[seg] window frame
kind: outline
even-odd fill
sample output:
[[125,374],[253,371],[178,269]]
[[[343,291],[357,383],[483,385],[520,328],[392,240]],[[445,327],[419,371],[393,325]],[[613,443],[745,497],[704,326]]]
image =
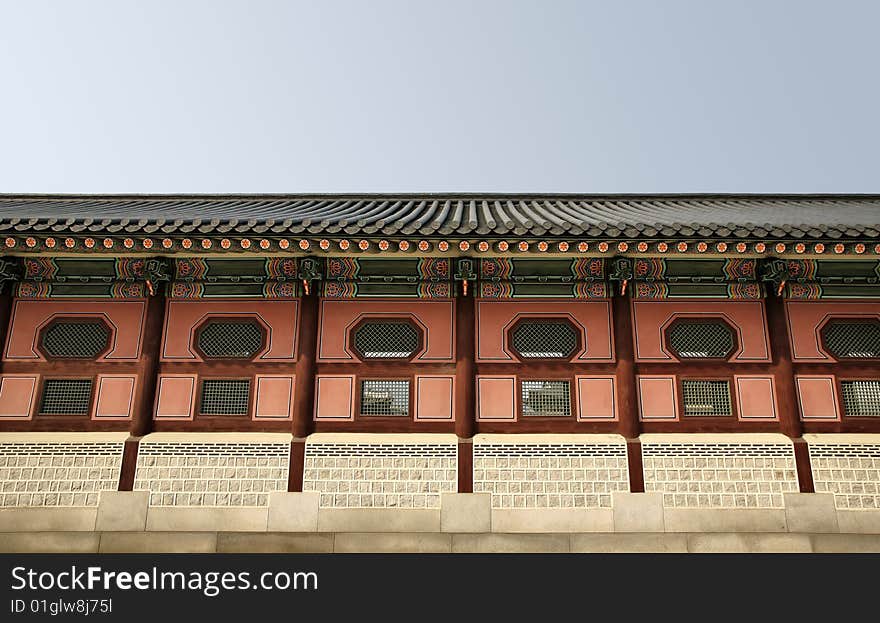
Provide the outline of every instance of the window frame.
[[[53,375],[44,375],[40,378],[38,394],[34,403],[34,418],[44,419],[47,418],[80,418],[91,419],[94,411],[97,385],[95,376],[79,375]],[[88,403],[88,408],[85,414],[81,413],[42,413],[42,409],[46,385],[47,381],[64,381],[67,380],[79,380],[83,381],[88,380],[90,383],[90,389]]]
[[[667,352],[673,356],[675,360],[681,363],[716,362],[728,362],[732,360],[740,349],[740,345],[736,328],[722,316],[680,316],[673,319],[663,330],[663,345]],[[674,348],[671,342],[671,333],[678,325],[716,324],[722,324],[726,327],[732,337],[732,345],[730,350],[726,355],[717,357],[682,357],[678,350]]]
[[[36,345],[38,351],[47,361],[60,362],[92,362],[102,360],[114,347],[114,329],[104,316],[58,316],[53,318],[38,330]],[[60,324],[102,324],[108,332],[106,346],[97,355],[90,357],[67,357],[52,355],[46,349],[44,343],[46,333],[53,327]]]
[[[414,382],[412,376],[384,376],[366,375],[362,376],[358,375],[355,379],[356,386],[355,397],[355,420],[366,421],[413,421],[415,416],[415,401]],[[408,385],[408,402],[406,415],[371,415],[362,413],[362,401],[363,385],[364,381],[405,381]]]
[[[199,375],[197,379],[195,401],[193,411],[194,419],[220,419],[218,420],[253,419],[255,408],[256,392],[254,391],[255,383],[253,376],[239,376],[227,375],[215,376],[211,375],[205,376]],[[204,387],[204,381],[248,381],[248,407],[246,413],[242,414],[205,414],[201,412]]]
[[[411,317],[363,317],[348,330],[348,347],[361,363],[384,362],[406,363],[411,362],[423,352],[426,346],[425,332]],[[415,350],[407,357],[366,357],[357,346],[356,333],[368,324],[407,324],[416,331],[418,341]]]
[[841,363],[880,362],[880,356],[876,357],[840,357],[834,354],[828,346],[825,333],[827,327],[835,322],[844,322],[854,324],[874,324],[880,326],[880,318],[873,316],[831,316],[822,323],[818,330],[819,344],[821,349],[832,361]]
[[[678,396],[677,400],[680,416],[679,421],[706,421],[710,420],[729,421],[732,419],[736,421],[740,421],[735,389],[735,380],[734,376],[713,376],[687,375],[676,375],[676,379]],[[730,400],[731,410],[730,414],[726,415],[687,415],[685,407],[684,381],[723,381],[727,383],[728,392]]]
[[[516,404],[517,418],[518,422],[570,421],[575,419],[577,415],[577,400],[575,380],[575,376],[566,376],[547,374],[541,375],[517,375],[516,380]],[[534,382],[563,381],[568,383],[569,391],[569,402],[570,414],[563,416],[531,415],[524,415],[523,386],[523,381],[528,382]]]
[[836,397],[837,399],[840,417],[841,422],[850,420],[860,422],[876,422],[880,421],[880,415],[850,415],[846,413],[846,404],[844,400],[843,386],[843,382],[852,381],[876,381],[880,382],[880,374],[873,373],[869,373],[865,376],[854,376],[850,374],[845,375],[835,374],[834,376]]
[[[524,365],[535,363],[570,363],[583,351],[585,342],[584,331],[567,317],[537,316],[519,317],[506,331],[506,343],[508,352],[514,356],[518,362]],[[575,345],[569,355],[560,357],[525,357],[514,347],[514,334],[522,325],[531,323],[552,324],[566,324],[575,334]]]
[[[255,316],[213,316],[205,319],[194,329],[190,348],[204,361],[217,362],[253,362],[264,354],[269,347],[269,332],[266,326]],[[212,356],[205,353],[200,346],[199,342],[204,329],[211,324],[223,324],[221,323],[236,324],[251,324],[257,326],[261,333],[261,346],[251,357],[236,357]]]

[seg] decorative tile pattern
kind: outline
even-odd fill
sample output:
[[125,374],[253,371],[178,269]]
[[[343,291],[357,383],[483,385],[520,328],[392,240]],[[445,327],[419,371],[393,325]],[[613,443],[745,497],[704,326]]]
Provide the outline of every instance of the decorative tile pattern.
[[440,508],[440,492],[455,492],[457,488],[457,446],[453,444],[379,443],[307,443],[305,456],[304,491],[320,491],[320,505],[324,507],[347,508]]
[[830,493],[834,495],[835,505],[838,509],[847,510],[880,509],[880,440],[874,444],[834,443],[809,444],[809,448],[815,492],[820,493]]
[[474,444],[474,493],[492,493],[492,508],[611,508],[611,493],[629,491],[626,445],[621,444],[538,444],[534,443]]
[[101,442],[97,443],[25,442],[0,442],[0,507],[84,507],[97,506],[100,491],[116,491],[118,486],[124,443]]
[[258,507],[268,505],[268,494],[272,491],[287,491],[290,445],[285,443],[199,442],[142,442],[139,447],[134,490],[150,490],[150,506]]
[[798,485],[793,447],[786,443],[642,443],[645,492],[663,492],[664,506],[676,508],[784,508],[783,493],[798,491]]

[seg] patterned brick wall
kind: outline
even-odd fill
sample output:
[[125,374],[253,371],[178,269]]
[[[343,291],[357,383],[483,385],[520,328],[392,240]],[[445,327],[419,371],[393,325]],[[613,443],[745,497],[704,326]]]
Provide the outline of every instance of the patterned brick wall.
[[834,495],[835,506],[842,510],[880,509],[880,435],[807,435],[814,485],[816,493],[830,493]]
[[500,435],[478,435],[474,441],[474,493],[492,493],[492,507],[501,509],[522,508],[610,508],[612,492],[629,492],[626,445],[623,437],[592,435],[548,435],[544,436]]
[[140,442],[134,490],[150,490],[150,506],[267,507],[269,492],[287,490],[290,449],[290,435],[252,435],[250,439],[244,434],[224,439],[222,434],[190,435],[191,440],[182,441],[181,436],[169,437],[159,434],[146,437]]
[[676,508],[784,508],[783,493],[799,491],[793,449],[790,441],[779,435],[754,435],[754,441],[748,441],[747,436],[701,435],[694,434],[691,441],[680,436],[642,435],[643,466],[646,492],[663,492],[664,506]]
[[34,434],[30,435],[0,434],[0,507],[97,507],[100,491],[115,491],[118,487],[124,444],[127,434],[104,434],[72,433],[68,434]]
[[440,508],[440,492],[455,492],[457,488],[457,442],[454,436],[446,435],[352,435],[338,436],[327,434],[311,436],[306,446],[303,490],[320,492],[321,507],[346,508]]

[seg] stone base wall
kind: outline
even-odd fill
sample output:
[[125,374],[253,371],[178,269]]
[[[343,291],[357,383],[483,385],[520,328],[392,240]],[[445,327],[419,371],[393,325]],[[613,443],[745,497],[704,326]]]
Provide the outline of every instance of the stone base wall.
[[735,435],[664,435],[658,434],[641,436],[645,491],[662,493],[664,506],[672,508],[723,508],[738,509],[783,508],[783,494],[799,491],[793,446],[786,436],[770,434]]
[[866,509],[880,509],[880,439],[880,435],[825,434],[823,435],[807,435],[815,492],[820,493],[831,493],[834,497],[835,506],[839,509],[859,510]]
[[476,435],[473,444],[473,492],[491,494],[493,508],[503,509],[562,508],[611,508],[612,493],[629,491],[629,485],[626,444],[623,437],[614,435]]
[[320,493],[320,506],[330,508],[440,508],[440,494],[455,492],[457,488],[457,438],[453,435],[426,435],[319,434],[310,436],[306,444],[303,490]]
[[99,495],[102,491],[115,491],[118,487],[126,433],[7,433],[0,436],[0,508],[31,507],[94,507],[98,505]]
[[149,502],[151,506],[174,507],[178,506],[235,507],[267,507],[270,491],[287,491],[290,456],[291,434],[168,434],[156,433],[144,437],[139,444],[134,491],[150,491]]

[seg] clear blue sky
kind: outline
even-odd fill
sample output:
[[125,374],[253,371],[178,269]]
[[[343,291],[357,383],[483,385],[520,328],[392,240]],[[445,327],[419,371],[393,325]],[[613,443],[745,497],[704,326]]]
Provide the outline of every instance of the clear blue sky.
[[778,0],[552,1],[367,0],[355,1],[84,1],[0,0],[0,192],[551,192],[880,192],[880,36],[880,2]]

